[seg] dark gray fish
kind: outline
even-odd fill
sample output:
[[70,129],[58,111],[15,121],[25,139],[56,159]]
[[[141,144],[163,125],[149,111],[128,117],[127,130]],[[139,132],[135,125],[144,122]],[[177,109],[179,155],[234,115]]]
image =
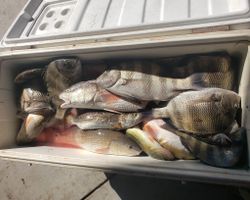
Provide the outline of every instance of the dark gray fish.
[[45,81],[47,85],[48,92],[52,102],[55,105],[56,109],[56,113],[55,117],[59,119],[63,119],[66,110],[59,107],[64,102],[60,99],[59,98],[59,94],[68,88],[75,83],[80,81],[81,80],[82,72],[82,68],[81,61],[78,59],[59,59],[50,63],[47,67],[44,77]]
[[40,77],[41,79],[43,72],[44,74],[45,69],[43,68],[36,68],[32,69],[26,70],[18,74],[15,78],[14,82],[18,84],[19,84],[32,80],[30,79],[35,79]]
[[152,112],[153,118],[169,118],[174,126],[180,130],[184,130],[186,132],[204,135],[219,133],[223,133],[235,120],[236,112],[240,107],[240,96],[236,93],[232,91],[227,90],[218,88],[208,88],[198,91],[192,91],[184,92],[174,98],[170,100],[166,107],[155,109],[154,108]]
[[244,147],[244,142],[246,139],[246,132],[245,128],[240,128],[236,131],[235,132],[230,134],[230,139],[232,140],[232,144],[230,146],[226,146],[212,145],[201,141],[195,138],[190,135],[180,131],[168,125],[168,129],[176,134],[181,137],[181,140],[185,147],[189,149],[189,150],[194,156],[198,158],[203,162],[213,166],[220,167],[232,167],[236,165],[239,161],[242,155]]
[[80,108],[95,109],[112,111],[123,112],[132,112],[137,111],[144,108],[146,106],[147,102],[136,101],[137,102],[133,101],[123,98],[122,98],[108,91],[97,86],[96,82],[94,81],[88,81],[84,82],[80,82],[74,85],[67,89],[59,95],[59,98],[63,100],[65,102],[60,106],[63,108]]
[[71,115],[67,116],[67,123],[70,125],[75,125],[79,127],[79,128],[83,130],[100,129],[107,129],[120,130],[129,128],[134,126],[142,122],[143,118],[143,116],[139,113],[126,113],[120,114],[105,112],[89,112],[85,113],[80,115],[81,116],[74,117]]

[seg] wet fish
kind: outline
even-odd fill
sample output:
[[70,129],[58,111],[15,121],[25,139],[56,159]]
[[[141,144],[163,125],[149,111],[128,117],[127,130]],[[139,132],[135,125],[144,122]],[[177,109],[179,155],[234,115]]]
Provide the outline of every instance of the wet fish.
[[45,69],[43,68],[33,68],[35,69],[31,69],[25,70],[17,75],[15,78],[14,82],[18,84],[19,84],[32,80],[30,79],[35,79],[40,77],[41,79],[43,72],[44,74]]
[[143,130],[148,133],[163,147],[171,152],[176,158],[181,159],[194,159],[194,157],[186,148],[181,142],[180,137],[173,133],[163,128],[166,123],[163,120],[159,119],[157,120],[153,120],[149,121],[143,126]]
[[126,130],[126,135],[136,142],[141,148],[145,153],[152,157],[156,159],[163,160],[171,160],[175,159],[174,155],[168,150],[164,148],[157,142],[154,139],[151,135],[144,131],[138,128],[132,128]]
[[65,109],[61,109],[60,106],[63,102],[60,98],[59,100],[59,94],[63,91],[68,88],[75,83],[79,81],[80,81],[82,74],[82,67],[81,63],[79,59],[59,59],[50,63],[47,67],[44,77],[45,81],[47,85],[48,92],[53,104],[55,105],[56,109],[56,113],[55,117],[59,119],[63,119],[66,110]]
[[213,166],[220,167],[232,167],[236,165],[239,161],[242,155],[244,147],[244,143],[246,140],[246,131],[244,127],[240,128],[236,131],[235,132],[230,134],[230,138],[232,141],[232,145],[228,146],[226,146],[212,145],[199,140],[186,133],[179,131],[173,127],[169,125],[168,129],[176,134],[181,137],[181,140],[184,146],[190,150],[194,156],[198,158],[203,162]]
[[59,98],[63,100],[65,102],[60,106],[63,108],[87,108],[103,110],[123,112],[132,112],[137,111],[144,108],[148,102],[144,102],[138,101],[137,102],[126,99],[113,94],[110,92],[97,86],[96,82],[94,81],[87,81],[85,82],[81,82],[74,85],[67,89],[59,95]]
[[17,140],[16,138],[18,144],[25,144],[29,143],[40,134],[45,127],[46,125],[47,119],[45,116],[34,114],[29,114],[23,122],[17,136]]
[[207,88],[200,91],[192,91],[184,92],[174,98],[170,100],[166,107],[161,108],[153,110],[152,114],[154,118],[169,118],[175,127],[186,132],[204,135],[209,134],[222,133],[234,122],[236,113],[240,106],[240,97],[235,92],[223,89],[217,88]]
[[[186,77],[194,73],[213,72],[211,73],[217,72],[221,72],[223,73],[228,72],[232,70],[232,60],[229,54],[225,52],[217,52],[213,53],[207,54],[202,54],[196,55],[198,54],[180,56],[176,57],[165,58],[161,59],[157,59],[155,62],[161,66],[163,66],[168,76],[178,78],[183,77],[181,78]],[[226,89],[231,89],[229,88],[223,88]]]
[[24,88],[21,95],[20,102],[20,111],[26,113],[30,114],[30,113],[34,114],[49,115],[54,113],[54,110],[51,105],[49,96],[42,92],[31,88]]
[[[170,99],[183,91],[193,90],[197,90],[204,87],[216,87],[228,89],[232,89],[233,81],[233,73],[230,64],[229,58],[208,56],[204,58],[198,57],[200,59],[189,60],[188,64],[180,63],[185,66],[175,67],[160,65],[153,61],[149,62],[142,61],[126,62],[118,63],[117,66],[110,66],[110,70],[107,70],[97,78],[97,84],[101,87],[106,89],[113,93],[127,98],[150,101],[154,100],[157,101],[165,101]],[[195,64],[198,64],[197,71]],[[210,61],[206,64],[205,60]],[[205,67],[203,68],[202,63]]]
[[107,129],[120,130],[129,128],[134,126],[142,122],[143,118],[142,114],[138,113],[126,113],[120,114],[105,112],[88,112],[86,113],[85,113],[75,117],[71,115],[67,116],[67,123],[71,125],[75,125],[79,127],[79,128],[83,130],[100,129]]
[[130,71],[120,70],[106,70],[102,75],[97,78],[97,84],[101,87],[115,94],[129,99],[133,99],[147,101],[167,101],[181,92],[189,90],[195,90],[201,87],[196,87],[193,83],[195,75],[190,75],[192,76],[182,79],[177,79],[162,77],[155,75],[146,74],[141,72]]
[[36,142],[41,144],[45,144],[54,146],[73,147],[77,148],[81,148],[88,151],[101,154],[106,154],[122,156],[136,156],[140,154],[141,150],[135,142],[130,139],[120,132],[108,130],[103,130],[83,131],[75,127],[73,127],[60,132],[54,132],[53,129],[48,129],[46,130],[36,138]]

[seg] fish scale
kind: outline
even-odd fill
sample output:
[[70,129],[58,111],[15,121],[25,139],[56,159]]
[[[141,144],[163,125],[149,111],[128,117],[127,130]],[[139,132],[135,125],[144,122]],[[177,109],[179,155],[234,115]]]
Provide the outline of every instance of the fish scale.
[[74,85],[62,92],[59,96],[59,98],[63,100],[65,102],[60,106],[63,108],[89,108],[93,109],[113,111],[122,112],[132,112],[137,111],[144,108],[147,104],[147,102],[138,101],[134,101],[124,98],[123,98],[97,86],[96,82],[94,81],[88,81],[84,82],[81,82]]
[[59,59],[50,63],[47,67],[44,77],[46,84],[47,82],[47,87],[49,95],[51,98],[52,102],[56,108],[56,113],[55,118],[62,119],[64,116],[66,110],[60,107],[63,102],[59,97],[60,93],[71,86],[73,84],[79,81],[81,77],[82,72],[82,68],[81,63],[79,59]]
[[185,130],[186,132],[205,135],[208,134],[213,134],[225,131],[230,125],[234,122],[236,113],[240,105],[240,98],[235,92],[218,88],[208,88],[198,91],[194,91],[184,92],[169,101],[166,107],[161,108],[153,109],[151,114],[153,118],[169,118],[175,127],[181,130]]

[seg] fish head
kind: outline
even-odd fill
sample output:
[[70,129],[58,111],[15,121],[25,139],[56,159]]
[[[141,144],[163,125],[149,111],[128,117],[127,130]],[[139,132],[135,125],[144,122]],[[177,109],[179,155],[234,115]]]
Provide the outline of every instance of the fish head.
[[66,77],[68,78],[72,78],[80,75],[78,74],[81,73],[82,69],[82,67],[80,59],[77,59],[71,58],[69,59],[59,59],[54,61],[54,63],[58,71]]
[[101,87],[107,89],[105,88],[109,88],[113,86],[118,82],[121,77],[121,72],[118,70],[109,70],[107,71],[106,71],[97,78],[96,83]]
[[240,107],[240,103],[241,99],[239,95],[238,94],[234,92],[229,90],[219,89],[213,94],[213,98],[217,101],[218,101],[221,108],[222,114],[235,116],[236,112]]
[[89,81],[85,82],[80,82],[63,91],[59,96],[60,99],[64,101],[64,102],[61,106],[61,108],[88,108],[88,105],[92,105],[90,104],[94,101],[94,97],[96,93],[97,89],[96,83]]

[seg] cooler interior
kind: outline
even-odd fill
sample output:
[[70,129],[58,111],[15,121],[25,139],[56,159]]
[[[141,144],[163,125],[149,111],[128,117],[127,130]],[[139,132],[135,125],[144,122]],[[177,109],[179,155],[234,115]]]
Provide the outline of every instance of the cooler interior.
[[[65,50],[63,53],[53,52],[27,56],[10,56],[0,62],[0,137],[0,157],[4,159],[12,159],[25,162],[37,162],[43,164],[76,167],[94,169],[128,174],[175,179],[201,181],[228,184],[247,185],[250,181],[250,176],[248,158],[250,153],[246,153],[244,161],[241,165],[231,169],[226,169],[213,167],[203,164],[199,160],[189,161],[180,160],[174,161],[164,161],[156,160],[146,156],[131,157],[104,155],[87,152],[83,150],[78,149],[43,146],[36,146],[24,147],[16,145],[15,140],[20,123],[16,116],[16,104],[18,91],[13,82],[15,75],[27,68],[40,67],[45,65],[54,59],[59,57],[70,56],[76,56],[80,58],[84,67],[94,71],[89,75],[92,79],[97,71],[102,71],[102,61],[109,59],[153,59],[158,59],[189,54],[197,54],[224,51],[228,52],[232,59],[237,79],[235,86],[236,93],[237,91],[242,99],[241,105],[242,107],[241,126],[246,127],[248,136],[250,133],[250,96],[249,90],[250,86],[250,76],[249,47],[247,42],[229,42],[227,43],[212,43],[192,45],[168,46],[140,48],[122,49],[117,48],[116,50],[81,52],[80,50],[74,51]],[[248,147],[250,143],[250,136],[248,138]]]

